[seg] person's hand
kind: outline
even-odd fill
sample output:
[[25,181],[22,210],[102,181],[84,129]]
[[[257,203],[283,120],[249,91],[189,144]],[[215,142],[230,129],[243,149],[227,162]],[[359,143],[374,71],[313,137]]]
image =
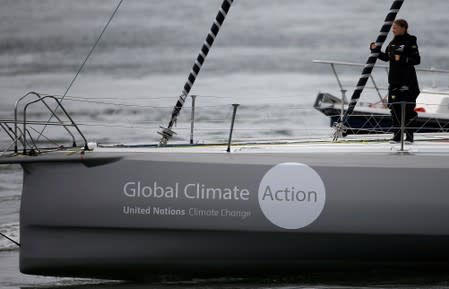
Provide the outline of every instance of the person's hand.
[[400,61],[400,55],[396,54],[395,57],[395,61]]
[[370,50],[375,50],[377,47],[376,43],[374,42],[373,41],[370,45]]

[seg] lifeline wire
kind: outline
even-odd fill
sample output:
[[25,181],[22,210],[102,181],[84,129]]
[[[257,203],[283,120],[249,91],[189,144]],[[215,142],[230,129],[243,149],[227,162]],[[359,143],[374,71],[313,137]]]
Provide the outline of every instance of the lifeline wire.
[[[120,0],[118,4],[107,22],[99,36],[96,40],[94,44],[84,60],[81,65],[74,77],[71,81],[69,85],[64,94],[60,100],[60,102],[62,102],[75,81],[87,62],[87,61],[95,49],[96,47],[103,35],[110,23],[116,14],[123,1],[124,0]],[[47,124],[46,124],[38,136],[36,140],[37,141],[39,140],[45,130],[47,126]],[[53,115],[52,114],[47,122],[47,123],[50,122],[53,117]],[[56,107],[54,111],[56,111],[58,107]]]

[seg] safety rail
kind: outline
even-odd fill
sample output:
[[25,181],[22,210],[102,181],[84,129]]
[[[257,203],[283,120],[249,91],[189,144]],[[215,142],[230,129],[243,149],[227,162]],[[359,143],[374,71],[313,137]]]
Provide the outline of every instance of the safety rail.
[[[339,76],[335,67],[337,66],[360,67],[365,67],[367,64],[360,63],[340,61],[326,60],[313,60],[313,63],[322,64],[326,64],[330,65],[332,71],[337,81],[339,87],[342,94],[342,103],[348,103],[346,99],[346,95],[347,90],[343,86]],[[420,72],[441,73],[445,74],[449,74],[449,70],[430,68],[422,68],[416,67],[415,70]],[[382,96],[381,89],[377,84],[371,73],[370,75],[370,79],[377,94],[381,102],[385,101]],[[385,65],[380,65],[376,64],[375,68],[385,69],[388,75],[389,66]]]
[[[420,124],[417,115],[406,122],[405,116],[407,105],[415,103],[413,103],[402,101],[394,103],[394,105],[399,105],[401,112],[400,117],[395,119],[399,126],[389,125],[385,125],[385,121],[392,123],[393,116],[385,115],[381,116],[380,119],[370,114],[357,114],[356,117],[361,117],[367,119],[360,127],[355,128],[347,123],[346,122],[342,125],[339,138],[348,134],[349,131],[352,131],[352,134],[361,134],[368,133],[377,134],[390,133],[399,134],[400,136],[399,140],[390,139],[394,143],[399,143],[400,147],[399,152],[407,153],[403,145],[408,142],[403,136],[408,132],[412,134],[411,142],[413,142],[413,133],[434,132],[449,132],[449,117],[447,117],[445,122],[441,123],[438,119],[434,119],[428,118],[420,122]],[[335,118],[339,117],[339,114],[332,116]],[[428,123],[434,120],[434,123],[430,124]]]
[[[0,119],[0,126],[13,141],[14,145],[14,152],[18,154],[19,146],[19,141],[23,148],[23,154],[27,154],[27,148],[29,142],[30,144],[29,155],[36,153],[35,148],[38,152],[39,150],[27,126],[27,125],[52,126],[58,126],[63,127],[70,136],[72,141],[72,147],[77,147],[75,136],[69,128],[70,127],[74,128],[83,140],[84,144],[83,146],[86,151],[88,148],[88,144],[86,138],[57,97],[50,95],[45,95],[43,96],[36,92],[32,91],[20,97],[15,103],[14,112],[14,120]],[[30,106],[37,103],[42,103],[45,107],[58,122],[44,121],[27,120],[27,111]],[[23,119],[19,120],[19,106],[25,98],[35,96],[37,99],[27,101],[23,107],[22,116],[23,114]],[[68,120],[64,122],[56,113],[59,108]],[[48,99],[53,100],[57,105],[53,110],[46,100]],[[22,124],[22,129],[18,126]],[[12,129],[10,125],[14,125]]]
[[[315,138],[327,139],[331,132],[323,118],[307,103],[291,104],[299,97],[287,96],[293,101],[254,104],[243,99],[239,106],[238,119],[233,112],[234,106],[221,104],[210,106],[210,101],[206,101],[205,105],[197,105],[204,101],[201,95],[191,95],[191,107],[184,107],[190,111],[181,118],[183,125],[176,128],[179,132],[177,139],[178,144],[184,141],[194,145],[212,141],[231,144],[238,142],[265,139],[288,139]],[[42,154],[45,148],[42,142],[38,142],[36,136],[43,125],[56,126],[68,129],[79,138],[73,128],[73,123],[64,116],[62,110],[58,110],[59,122],[56,117],[52,122],[45,122],[46,115],[41,114],[42,110],[38,111],[38,119],[30,119],[30,109],[37,103],[45,102],[53,107],[54,96],[36,95],[32,94],[33,99],[29,99],[17,108],[18,116],[16,120],[0,120],[0,125],[17,145],[20,151],[25,141],[25,153],[30,154],[37,150],[36,141]],[[100,130],[108,133],[100,136],[108,142],[114,142],[113,137],[120,136],[120,141],[129,133],[130,137],[127,141],[140,141],[140,134],[148,139],[148,130],[156,130],[160,123],[159,114],[150,114],[151,118],[134,117],[135,123],[130,119],[116,117],[114,111],[113,115],[114,121],[108,122],[109,118],[77,120],[76,124],[85,134],[87,130],[93,135]],[[384,140],[398,127],[392,127],[390,111],[379,106],[365,111],[356,111],[350,120],[359,120],[356,127],[347,126],[344,134],[368,134],[363,139],[378,138]],[[449,114],[435,114],[427,113],[428,118],[420,118],[416,123],[406,125],[406,129],[412,129],[416,133],[433,132],[449,132]],[[334,103],[325,101],[320,105],[323,110],[332,110],[327,116],[339,120],[340,109],[340,100],[337,96]],[[50,135],[46,135],[47,142],[51,144],[50,150],[61,148],[58,143],[71,141],[65,137],[63,141],[52,141]],[[86,114],[89,118],[93,112],[82,109],[79,113]],[[150,107],[156,110],[164,110],[166,106]],[[148,105],[142,105],[142,109],[148,114]],[[108,103],[108,105],[116,105],[123,107],[123,103]],[[17,138],[14,133],[14,126],[17,126]],[[262,122],[256,116],[263,117],[266,121]],[[130,133],[131,129],[139,133]],[[8,149],[13,147],[13,141]],[[123,112],[128,115],[126,108]],[[123,113],[122,109],[116,113]],[[127,123],[121,125],[122,120]],[[25,104],[29,104],[25,110]],[[343,107],[347,109],[347,103]],[[21,117],[24,111],[24,119]],[[102,111],[106,108],[101,106]],[[153,138],[150,142],[157,139]]]
[[[351,134],[366,134],[391,133],[394,128],[392,122],[392,117],[389,109],[380,104],[368,106],[362,106],[357,110],[353,111],[350,117],[344,122],[345,130],[343,136]],[[413,124],[406,125],[418,133],[437,133],[435,132],[445,133],[449,132],[449,113],[439,113],[423,112],[418,110],[418,115],[414,120]],[[341,105],[341,99],[328,93],[319,93],[314,104],[314,108],[330,118],[330,126],[332,126],[341,118],[341,108],[345,113],[348,108],[348,103]],[[427,108],[434,106],[440,106],[440,104],[417,103],[417,107],[421,109],[424,104]],[[414,105],[416,103],[409,103]]]
[[[380,88],[377,84],[372,74],[369,75],[370,79],[380,101],[371,103],[359,103],[359,109],[352,112],[344,122],[345,130],[340,134],[343,136],[350,134],[383,133],[390,133],[392,130],[391,116],[388,110],[387,100],[384,92],[387,88]],[[347,90],[343,85],[339,74],[336,68],[338,66],[365,68],[366,64],[360,63],[329,60],[313,60],[314,63],[329,65],[340,89],[341,95],[340,99],[328,93],[319,93],[313,107],[331,118],[331,126],[335,127],[340,122],[350,109],[350,104],[346,97]],[[422,107],[418,107],[420,113],[415,126],[415,132],[449,132],[449,123],[447,110],[442,114],[435,113],[427,111]],[[449,70],[430,68],[423,68],[415,67],[417,72],[449,74]],[[445,96],[449,95],[447,91],[433,91],[423,90],[421,95],[438,95]],[[376,65],[376,68],[385,69],[388,76],[389,65]],[[424,104],[428,107],[433,104]],[[441,105],[446,106],[442,101]],[[426,96],[428,101],[430,97]]]

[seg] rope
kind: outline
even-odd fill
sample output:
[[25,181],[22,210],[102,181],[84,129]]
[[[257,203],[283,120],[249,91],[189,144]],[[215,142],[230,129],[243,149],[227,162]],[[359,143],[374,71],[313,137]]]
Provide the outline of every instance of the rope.
[[[67,98],[86,100],[90,100],[94,99],[95,100],[117,100],[117,98],[111,97],[90,97],[92,96],[86,97],[84,97],[69,95],[64,96]],[[144,96],[146,97],[127,97],[127,99],[134,100],[166,100],[170,97],[150,97]],[[206,95],[193,95],[202,98],[212,98],[225,99],[229,99],[232,97],[226,96]],[[62,99],[63,95],[53,94],[51,95]],[[40,94],[44,96],[49,94],[42,93]],[[299,95],[295,95],[296,98]]]
[[0,232],[0,235],[4,237],[6,239],[13,243],[19,247],[20,247],[20,243],[19,243],[16,241],[12,239],[4,234]]
[[222,4],[215,19],[205,40],[196,59],[186,82],[183,89],[182,93],[179,97],[178,100],[173,109],[170,121],[167,127],[165,128],[162,127],[162,131],[158,132],[161,136],[160,145],[166,145],[169,138],[173,136],[174,132],[172,129],[173,126],[176,122],[178,116],[189,93],[198,75],[213,44],[234,0],[223,0]]
[[[92,54],[107,28],[116,14],[123,1],[124,0],[120,0],[118,4],[107,22],[102,31],[96,40],[94,44],[84,60],[81,65],[74,77],[71,81],[69,85],[64,94],[60,100],[60,102],[62,102],[75,81],[87,62],[89,58]],[[36,139],[38,142],[40,138],[47,127],[47,125],[45,125],[40,133]],[[53,117],[53,115],[51,115],[47,122],[50,122]],[[54,109],[55,113],[58,107]]]

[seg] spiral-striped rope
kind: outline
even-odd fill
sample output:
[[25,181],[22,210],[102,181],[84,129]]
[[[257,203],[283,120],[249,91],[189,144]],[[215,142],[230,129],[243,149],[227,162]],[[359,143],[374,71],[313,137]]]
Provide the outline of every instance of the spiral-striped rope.
[[[361,74],[361,76],[353,93],[350,101],[349,106],[339,124],[337,124],[337,130],[342,128],[350,115],[353,111],[361,94],[364,89],[373,69],[381,50],[382,46],[384,43],[396,17],[404,1],[405,0],[395,0],[392,5],[386,17],[383,25],[377,38],[375,43],[376,47],[370,54],[365,66]],[[337,133],[334,138],[335,140],[337,137]]]
[[166,128],[161,127],[162,131],[158,132],[162,137],[160,141],[160,145],[165,145],[170,137],[175,133],[171,129],[175,123],[178,116],[189,93],[201,69],[219,31],[234,0],[224,0],[215,19],[199,53],[196,59],[186,82],[183,89],[182,93],[173,109],[170,122]]

